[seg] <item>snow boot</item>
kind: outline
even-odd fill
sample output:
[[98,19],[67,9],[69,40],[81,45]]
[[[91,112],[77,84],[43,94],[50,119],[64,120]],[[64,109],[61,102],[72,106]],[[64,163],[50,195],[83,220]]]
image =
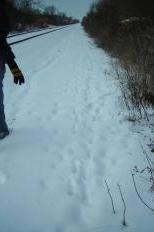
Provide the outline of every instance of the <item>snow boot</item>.
[[9,131],[0,131],[0,140],[1,140],[8,136],[9,135]]

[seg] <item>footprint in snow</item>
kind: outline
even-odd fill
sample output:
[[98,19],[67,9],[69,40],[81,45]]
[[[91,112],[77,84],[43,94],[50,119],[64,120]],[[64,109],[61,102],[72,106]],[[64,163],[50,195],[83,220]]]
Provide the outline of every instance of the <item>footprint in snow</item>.
[[45,180],[44,179],[40,179],[39,182],[40,187],[42,191],[43,191],[47,190],[47,186]]
[[51,111],[52,115],[56,115],[58,112],[59,111],[59,107],[57,103],[55,103]]
[[54,105],[51,109],[51,110],[47,116],[46,116],[45,120],[50,121],[52,121],[57,115],[59,111],[59,107],[57,103],[55,104]]
[[8,178],[8,177],[4,172],[0,171],[0,185],[1,185],[5,184]]
[[71,196],[75,195],[76,183],[72,180],[74,179],[70,178],[67,183],[66,186],[66,191],[69,196]]

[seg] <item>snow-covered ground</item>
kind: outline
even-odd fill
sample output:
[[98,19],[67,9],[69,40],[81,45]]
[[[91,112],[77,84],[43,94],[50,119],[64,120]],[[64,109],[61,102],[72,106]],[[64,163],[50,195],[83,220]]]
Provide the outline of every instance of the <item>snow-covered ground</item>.
[[27,34],[19,34],[18,36],[14,36],[7,39],[8,43],[10,43],[24,39],[29,38],[33,36],[36,36],[41,34],[50,32],[56,30],[54,29],[59,29],[67,27],[65,26],[58,26],[60,27],[51,26],[53,27],[49,27],[45,29],[35,31],[26,33]]
[[[151,211],[145,208],[139,200],[134,189],[131,176],[131,170],[135,165],[146,166],[145,159],[141,147],[144,142],[144,138],[134,126],[125,120],[118,100],[120,95],[114,79],[110,73],[110,60],[106,54],[95,46],[78,24],[53,33],[13,46],[18,62],[26,77],[26,84],[20,87],[13,84],[9,70],[7,70],[4,86],[6,115],[9,127],[13,129],[12,135],[0,142],[0,232],[7,232],[118,232],[124,230],[130,232],[154,232],[154,216]],[[148,192],[148,188],[142,179],[136,179],[142,195],[148,203],[153,204],[152,194]],[[127,227],[122,227],[123,204],[116,183],[120,184],[127,207],[126,214]],[[105,184],[105,179],[110,187],[114,202],[116,214],[112,214],[111,202]]]
[[8,34],[8,38],[13,37],[15,37],[19,35],[26,34],[28,33],[29,34],[34,32],[43,31],[47,29],[51,29],[57,26],[51,25],[43,28],[35,27],[26,28],[25,30],[19,31],[12,31]]

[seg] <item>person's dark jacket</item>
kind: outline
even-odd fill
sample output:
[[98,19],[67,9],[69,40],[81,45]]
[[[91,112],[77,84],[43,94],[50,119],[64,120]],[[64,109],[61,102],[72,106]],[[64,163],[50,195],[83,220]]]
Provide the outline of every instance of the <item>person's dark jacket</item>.
[[8,16],[7,16],[4,4],[0,2],[0,56],[6,64],[7,63],[8,63],[14,60],[15,57],[6,39],[9,32],[10,32],[11,28]]
[[7,42],[7,36],[11,29],[11,28],[8,16],[7,17],[7,12],[5,8],[5,3],[6,2],[1,0],[0,3],[0,60],[1,58],[3,62],[8,65],[13,75],[14,79],[14,83],[17,84],[21,85],[22,84],[25,82],[24,77],[16,62],[15,61],[15,56],[11,49],[11,48]]

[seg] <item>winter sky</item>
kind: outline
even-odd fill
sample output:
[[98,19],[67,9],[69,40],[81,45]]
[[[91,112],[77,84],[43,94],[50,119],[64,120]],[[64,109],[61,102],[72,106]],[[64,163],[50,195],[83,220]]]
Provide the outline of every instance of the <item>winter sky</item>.
[[76,18],[80,19],[85,15],[88,10],[91,3],[95,1],[93,0],[44,0],[44,4],[47,5],[53,5],[60,11],[64,12],[68,14],[68,16],[72,16]]

